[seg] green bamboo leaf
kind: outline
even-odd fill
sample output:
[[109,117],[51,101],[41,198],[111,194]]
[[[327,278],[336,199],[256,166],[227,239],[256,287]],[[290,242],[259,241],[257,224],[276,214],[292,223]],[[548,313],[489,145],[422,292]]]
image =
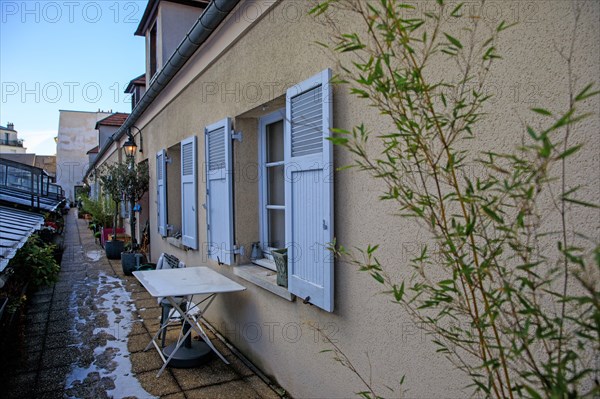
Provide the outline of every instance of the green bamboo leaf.
[[595,95],[600,94],[600,91],[590,92],[588,91],[593,87],[593,83],[589,83],[575,98],[576,102],[584,100]]
[[560,154],[558,155],[557,159],[563,159],[575,153],[581,149],[583,145],[582,144],[571,147]]
[[565,197],[562,198],[562,199],[567,202],[586,207],[595,208],[600,208],[600,206],[597,204],[587,202],[571,198]]
[[377,245],[373,246],[369,245],[367,249],[367,253],[370,255],[376,251],[378,249],[379,245],[378,243]]
[[490,208],[484,205],[482,208],[485,213],[494,220],[499,223],[503,223],[504,222],[502,218],[494,211]]
[[347,144],[349,140],[348,138],[336,136],[331,136],[333,137],[329,137],[326,139],[330,141],[335,145],[337,145],[342,146]]
[[453,10],[450,14],[453,17],[457,18],[461,16],[459,13],[460,9],[463,7],[464,3],[459,3]]
[[383,276],[379,273],[378,272],[375,272],[371,273],[371,275],[375,280],[382,284],[384,284],[385,280]]
[[538,139],[538,137],[532,127],[527,126],[527,132],[533,139],[537,141]]
[[489,47],[487,51],[485,53],[483,57],[484,60],[497,59],[501,58],[499,55],[495,54],[495,47],[491,46],[493,47]]
[[318,4],[308,12],[310,13],[308,14],[318,16],[326,12],[332,0],[327,0],[323,2]]
[[394,296],[397,302],[401,302],[402,301],[405,290],[405,285],[403,281],[399,289],[395,286],[394,287]]
[[330,131],[336,134],[342,134],[347,135],[351,134],[351,132],[347,130],[339,128],[331,128]]
[[463,47],[462,43],[457,39],[454,37],[446,33],[444,33],[444,34],[449,41],[449,42],[455,46],[460,49],[464,48]]
[[510,28],[511,27],[515,26],[517,24],[516,22],[511,24],[506,24],[506,20],[505,22],[503,19],[496,29],[497,32],[500,32]]
[[545,116],[551,116],[552,114],[551,112],[545,109],[541,108],[531,108],[531,112],[532,111]]
[[526,390],[531,397],[533,399],[543,399],[541,395],[538,393],[532,388],[526,385],[524,385],[525,390]]

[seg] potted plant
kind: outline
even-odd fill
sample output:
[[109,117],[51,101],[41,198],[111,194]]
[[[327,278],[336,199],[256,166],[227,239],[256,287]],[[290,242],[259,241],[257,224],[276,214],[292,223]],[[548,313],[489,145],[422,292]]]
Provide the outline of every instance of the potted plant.
[[100,177],[100,182],[103,192],[108,195],[114,204],[112,239],[105,243],[105,249],[107,258],[112,259],[120,259],[124,246],[124,242],[117,239],[118,212],[119,206],[125,186],[125,175],[127,172],[127,165],[123,163],[116,163],[107,165],[101,170]]
[[123,175],[124,180],[123,182],[125,198],[129,207],[129,216],[131,235],[131,245],[129,249],[121,254],[121,259],[123,271],[125,275],[131,275],[135,268],[141,264],[145,263],[145,256],[140,252],[137,240],[135,227],[136,223],[135,209],[135,205],[143,196],[148,191],[149,183],[149,178],[148,163],[135,164],[132,160],[131,164]]
[[287,248],[283,248],[285,249],[280,249],[272,250],[271,253],[275,262],[277,271],[277,285],[287,288],[288,284],[288,265]]

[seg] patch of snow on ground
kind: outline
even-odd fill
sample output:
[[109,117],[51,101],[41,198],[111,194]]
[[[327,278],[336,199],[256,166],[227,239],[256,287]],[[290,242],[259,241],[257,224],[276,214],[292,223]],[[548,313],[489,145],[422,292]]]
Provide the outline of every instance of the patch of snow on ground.
[[[75,326],[75,334],[80,342],[79,347],[83,355],[79,363],[74,365],[66,381],[66,393],[71,397],[107,397],[121,398],[125,397],[154,398],[142,388],[139,382],[132,374],[132,366],[127,345],[127,336],[134,322],[134,309],[129,292],[124,288],[120,279],[100,273],[97,282],[86,282],[86,290],[95,292],[94,298],[84,298],[83,290],[75,288],[72,297],[74,306],[71,310],[76,313]],[[90,307],[93,311],[90,315]]]
[[95,262],[101,259],[102,253],[102,251],[98,250],[93,250],[85,253],[86,257],[90,259],[91,261]]

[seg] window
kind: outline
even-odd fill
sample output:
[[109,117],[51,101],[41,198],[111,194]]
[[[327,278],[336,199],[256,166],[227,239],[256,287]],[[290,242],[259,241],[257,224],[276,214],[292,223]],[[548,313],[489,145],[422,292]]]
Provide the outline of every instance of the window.
[[156,22],[150,30],[149,45],[150,49],[149,50],[150,55],[149,56],[149,62],[150,80],[154,76],[157,71],[157,26]]
[[[239,182],[236,178],[236,187],[240,187],[237,214],[242,215],[240,221],[252,220],[252,215],[256,215],[259,223],[258,236],[251,229],[239,224],[240,232],[239,241],[260,241],[264,257],[254,262],[264,267],[274,268],[271,255],[274,248],[286,248],[288,263],[288,292],[329,312],[334,310],[334,264],[328,246],[333,240],[334,223],[333,200],[333,146],[329,140],[332,118],[331,88],[329,82],[331,78],[331,70],[327,69],[287,90],[284,109],[264,116],[259,107],[240,117],[240,124],[256,131],[258,144],[258,178],[257,182],[258,206],[250,211],[244,205],[252,202],[250,181]],[[240,159],[249,159],[251,148],[244,149],[243,141],[240,145]],[[221,203],[227,203],[233,196],[223,197]],[[231,138],[227,136],[226,143],[231,144]],[[274,103],[281,104],[277,98]]]
[[177,239],[181,239],[181,226],[182,222],[181,201],[181,145],[178,143],[167,149],[166,188],[166,198],[167,207],[166,211],[167,227],[167,235]]
[[[284,148],[284,124],[285,108],[263,117],[259,121],[259,141],[260,175],[264,177],[260,181],[260,213],[261,247],[265,258],[272,261],[271,250],[285,248],[285,211]],[[261,262],[261,265],[275,270],[275,265],[270,262]]]
[[192,136],[169,148],[158,152],[156,156],[157,170],[157,221],[159,234],[164,237],[170,236],[180,240],[184,246],[193,249],[198,249],[197,210],[197,137]]

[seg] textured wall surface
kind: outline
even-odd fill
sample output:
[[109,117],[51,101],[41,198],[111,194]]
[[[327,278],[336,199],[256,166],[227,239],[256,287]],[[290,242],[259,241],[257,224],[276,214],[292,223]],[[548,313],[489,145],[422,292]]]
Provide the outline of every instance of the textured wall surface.
[[[212,265],[217,270],[248,287],[246,292],[219,297],[207,315],[208,319],[247,356],[295,397],[350,397],[363,388],[357,378],[321,350],[329,348],[309,323],[317,324],[327,332],[365,376],[372,370],[374,385],[397,387],[401,376],[405,374],[409,398],[467,397],[464,388],[469,382],[446,361],[435,353],[435,348],[399,308],[377,293],[380,287],[368,276],[340,263],[335,270],[335,312],[327,313],[299,301],[289,302],[233,275],[232,267]],[[193,134],[198,134],[199,168],[198,209],[204,201],[205,186],[203,177],[204,127],[228,116],[234,118],[235,129],[244,132],[243,143],[234,142],[235,172],[235,209],[236,243],[247,246],[258,239],[258,185],[250,170],[257,159],[257,117],[277,109],[270,101],[282,98],[286,89],[326,68],[337,68],[333,56],[314,43],[328,40],[328,29],[307,15],[308,3],[283,0],[259,20],[251,20],[250,9],[237,14],[239,24],[250,23],[251,27],[223,52],[216,51],[214,40],[207,44],[172,83],[178,90],[166,90],[140,120],[144,130],[144,157],[149,157],[151,180],[149,201],[150,215],[156,214],[155,153]],[[570,2],[564,1],[489,2],[482,12],[483,19],[493,25],[503,19],[520,23],[506,33],[498,49],[503,56],[494,69],[487,88],[495,97],[488,106],[489,113],[472,148],[496,150],[509,148],[520,142],[524,123],[539,124],[528,109],[537,106],[557,111],[564,109],[568,99],[566,66],[555,49],[566,45],[573,30],[573,16]],[[392,267],[395,277],[406,277],[410,271],[407,264],[412,252],[427,240],[425,233],[402,219],[394,218],[394,206],[377,200],[383,185],[356,171],[341,171],[335,175],[335,235],[340,243],[362,247],[372,243],[380,243],[379,261]],[[595,99],[588,107],[595,114],[573,133],[573,142],[588,142],[568,171],[573,183],[587,183],[582,195],[591,200],[600,199],[600,139],[599,99]],[[600,2],[580,1],[584,8],[577,33],[574,70],[580,84],[600,81]],[[388,132],[389,122],[338,86],[334,93],[334,126],[348,129],[363,122],[376,131]],[[197,220],[201,250],[186,252],[170,245],[157,234],[155,225],[151,226],[152,256],[154,260],[164,251],[177,255],[190,266],[205,264],[206,220],[202,209]],[[600,217],[591,218],[576,214],[572,222],[598,240]],[[337,167],[351,162],[350,155],[336,148],[334,157]],[[448,64],[438,63],[427,73],[442,76],[448,75]],[[552,229],[555,221],[549,218],[547,228]],[[230,31],[222,30],[218,33],[224,38]],[[351,20],[343,21],[348,27],[356,23]],[[206,64],[199,72],[193,65]],[[167,186],[169,191],[180,187]]]
[[65,191],[66,198],[74,200],[74,186],[82,184],[82,179],[88,167],[89,160],[86,152],[98,145],[98,131],[94,129],[97,121],[110,115],[110,113],[98,112],[91,112],[69,111],[61,110],[59,120],[56,165],[56,181]]

